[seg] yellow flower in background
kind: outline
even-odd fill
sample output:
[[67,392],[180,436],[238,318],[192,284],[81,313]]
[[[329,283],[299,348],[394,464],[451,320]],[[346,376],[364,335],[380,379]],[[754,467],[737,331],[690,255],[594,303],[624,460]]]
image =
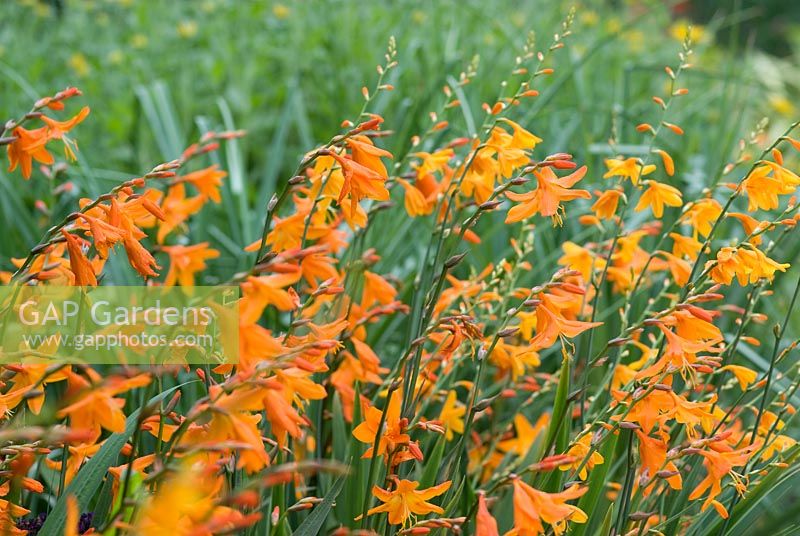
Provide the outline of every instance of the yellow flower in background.
[[198,30],[198,25],[196,21],[190,20],[184,20],[179,23],[177,27],[177,32],[180,37],[185,38],[189,38],[193,37],[197,34]]
[[68,62],[69,66],[78,77],[86,77],[91,71],[91,67],[86,57],[82,53],[79,52],[72,54]]
[[124,59],[124,55],[122,51],[118,49],[116,49],[109,52],[107,56],[107,60],[110,64],[114,65],[118,65],[122,63]]
[[622,28],[622,24],[619,18],[612,17],[606,20],[605,27],[606,31],[611,33],[615,33],[620,32]]
[[774,111],[783,116],[791,117],[796,114],[796,108],[792,102],[789,99],[782,95],[776,94],[771,94],[768,101],[770,106]]
[[50,7],[46,4],[38,2],[32,6],[34,11],[35,15],[41,18],[49,16],[51,13]]
[[706,35],[705,26],[693,24],[686,20],[679,20],[672,24],[669,29],[669,34],[677,40],[684,41],[688,35],[692,43],[699,43]]
[[599,22],[599,16],[596,12],[592,11],[582,11],[579,16],[580,17],[580,21],[583,26],[590,27],[597,25]]
[[417,9],[411,12],[411,17],[414,23],[421,24],[425,22],[427,18],[427,14],[422,10]]
[[640,30],[632,30],[625,33],[624,38],[628,44],[631,50],[635,52],[642,51],[646,42],[645,34]]
[[148,39],[146,35],[142,34],[136,34],[132,36],[130,43],[133,48],[140,49],[146,47],[148,43]]
[[285,5],[280,3],[276,3],[273,7],[272,11],[274,16],[280,20],[284,20],[290,16],[291,12],[290,8]]

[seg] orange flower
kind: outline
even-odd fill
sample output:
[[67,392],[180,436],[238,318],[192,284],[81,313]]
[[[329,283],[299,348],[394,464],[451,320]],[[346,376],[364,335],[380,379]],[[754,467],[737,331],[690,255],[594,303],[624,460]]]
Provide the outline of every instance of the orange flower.
[[254,473],[262,469],[270,464],[269,456],[266,452],[258,424],[261,420],[261,415],[241,410],[239,402],[243,395],[238,391],[229,396],[220,398],[214,405],[219,411],[213,411],[211,419],[207,426],[206,435],[199,445],[197,439],[185,436],[181,439],[187,446],[200,447],[206,445],[215,447],[221,443],[231,442],[240,445],[237,458],[237,468],[243,469],[249,473]]
[[[743,226],[745,234],[749,236],[757,232],[765,231],[770,226],[770,222],[757,220],[751,216],[743,213],[730,212],[727,216],[739,220]],[[762,243],[762,234],[758,234],[747,240],[756,247]]]
[[657,154],[661,157],[665,172],[670,176],[673,176],[675,171],[673,158],[665,151],[660,149],[656,149],[652,151]]
[[685,256],[689,258],[689,260],[695,260],[702,248],[702,243],[692,237],[687,237],[674,232],[668,234],[673,240],[672,254],[680,258]]
[[422,152],[413,153],[413,156],[423,159],[420,164],[414,164],[411,166],[416,168],[418,178],[423,178],[430,174],[441,171],[453,157],[455,153],[452,148],[445,148],[432,153]]
[[[8,381],[13,382],[13,387],[5,396],[9,396],[17,393],[21,395],[28,392],[37,386],[44,385],[54,382],[66,380],[71,368],[68,366],[56,371],[50,370],[50,365],[46,363],[27,363],[23,364],[5,365],[6,369],[15,373]],[[39,415],[45,399],[45,392],[41,390],[41,393],[34,396],[27,396],[27,406],[34,414]]]
[[513,453],[520,457],[526,456],[537,438],[548,424],[549,420],[549,415],[545,413],[540,416],[535,425],[531,425],[529,421],[521,413],[517,413],[514,417],[514,426],[516,434],[515,438],[500,441],[497,446],[500,451],[509,453]]
[[728,365],[718,368],[719,371],[730,371],[735,377],[743,391],[747,389],[749,385],[755,382],[757,378],[757,372],[749,368],[738,365]]
[[[311,216],[313,200],[295,196],[294,199],[296,212],[283,218],[274,217],[272,229],[267,236],[267,244],[271,245],[274,251],[281,252],[296,248],[300,248],[303,236],[308,240],[317,240],[330,233],[331,229],[325,223],[325,213],[320,204]],[[245,249],[249,251],[257,251],[260,246],[260,239]]]
[[372,306],[376,303],[383,305],[387,305],[395,300],[398,291],[380,275],[367,270],[363,273],[365,280],[361,303],[362,307],[367,308]]
[[522,126],[511,120],[506,118],[500,118],[499,121],[509,125],[513,131],[513,135],[509,143],[510,147],[522,149],[533,149],[539,143],[543,141],[542,139],[526,130]]
[[682,205],[682,199],[681,192],[675,187],[652,180],[648,180],[643,184],[647,184],[647,188],[641,196],[635,210],[640,211],[648,207],[652,208],[653,214],[656,218],[661,218],[663,215],[664,206],[678,207]]
[[576,484],[559,493],[549,493],[538,490],[527,484],[518,477],[513,480],[514,527],[509,534],[516,536],[536,536],[545,532],[544,523],[550,524],[556,536],[564,533],[567,527],[567,522],[585,523],[588,518],[584,511],[575,506],[567,504],[567,501],[579,498],[586,492],[588,488],[582,488]]
[[[634,403],[630,408],[625,419],[626,421],[638,423],[641,427],[645,434],[650,434],[657,423],[663,423],[670,419],[674,413],[674,401],[668,392],[658,390],[653,390],[645,396]],[[630,396],[625,392],[612,389],[611,394],[616,403],[620,403],[631,404]],[[619,420],[619,418],[612,417],[613,420]]]
[[[705,477],[692,492],[689,496],[689,500],[694,500],[700,497],[708,490],[708,495],[703,505],[702,510],[706,509],[722,491],[721,483],[723,478],[729,475],[734,483],[734,487],[739,494],[744,494],[746,486],[743,476],[733,471],[734,467],[744,466],[758,448],[758,444],[749,445],[737,450],[732,449],[725,441],[716,441],[708,444],[708,450],[704,450],[699,453],[704,458],[703,463],[707,473]],[[722,517],[727,518],[728,514],[726,509],[718,502],[715,507]]]
[[148,496],[137,509],[132,533],[156,536],[170,536],[185,535],[208,536],[212,534],[240,534],[259,519],[259,514],[243,514],[226,506],[221,506],[220,490],[224,481],[217,476],[215,467],[210,465],[201,467],[196,464],[183,463],[175,474],[164,480],[153,495]]
[[[476,203],[483,203],[488,199],[495,186],[496,180],[500,171],[498,163],[493,157],[495,151],[491,148],[485,147],[481,149],[476,149],[472,155],[468,158],[467,162],[471,162],[464,175],[463,182],[461,186],[462,193],[466,196],[473,197]],[[463,166],[456,171],[457,176],[463,174]],[[517,152],[522,153],[522,151],[517,150]]]
[[[404,524],[412,514],[425,515],[432,513],[441,514],[445,511],[440,507],[426,501],[432,498],[441,495],[450,488],[451,482],[447,481],[427,489],[418,491],[419,482],[395,478],[395,489],[391,491],[376,486],[372,488],[373,495],[385,504],[369,509],[366,515],[371,515],[384,512],[388,513],[388,523],[395,525]],[[362,519],[360,515],[356,520]]]
[[558,339],[561,336],[572,338],[589,329],[602,325],[602,322],[586,322],[575,320],[569,320],[562,315],[552,298],[545,294],[541,295],[542,302],[536,307],[536,317],[537,321],[536,326],[537,333],[531,341],[531,345],[537,349],[543,349],[551,347]]
[[589,471],[597,465],[602,465],[604,462],[604,457],[598,452],[594,450],[584,465],[583,461],[591,450],[591,443],[592,433],[586,432],[570,446],[566,453],[568,455],[574,457],[575,461],[569,464],[562,464],[558,466],[561,471],[565,471],[583,466],[578,476],[582,481],[586,479]]
[[80,517],[79,506],[77,500],[72,494],[67,497],[66,513],[64,533],[64,536],[79,536],[79,525]]
[[7,148],[7,153],[9,160],[9,166],[8,171],[13,172],[20,164],[22,169],[22,174],[25,179],[30,178],[32,171],[32,164],[33,160],[49,166],[54,163],[54,158],[46,148],[46,143],[49,141],[47,135],[47,128],[43,127],[33,130],[28,130],[22,127],[18,127],[13,130],[13,135],[17,138]]
[[342,357],[342,361],[339,366],[330,376],[330,383],[336,390],[341,398],[345,420],[352,423],[355,400],[355,382],[357,381],[363,384],[369,383],[379,385],[382,383],[382,377],[377,373],[385,373],[389,370],[381,368],[373,369],[362,360],[355,357],[349,352],[345,351],[340,354]]
[[67,157],[74,160],[75,156],[68,139],[64,139],[64,135],[85,119],[89,112],[89,108],[85,107],[72,118],[66,121],[60,122],[45,116],[40,117],[47,126],[32,130],[28,130],[20,126],[16,127],[12,132],[16,139],[6,147],[9,159],[9,171],[13,172],[19,164],[22,169],[22,173],[25,180],[30,177],[32,169],[32,160],[48,165],[53,164],[54,160],[52,155],[46,149],[47,142],[54,139],[63,139],[65,144],[65,150]]
[[450,441],[454,438],[454,433],[462,434],[464,430],[464,424],[463,417],[466,412],[466,408],[458,402],[455,390],[450,390],[440,413],[438,420],[441,421],[446,431],[446,440]]
[[423,216],[429,214],[433,211],[435,203],[433,199],[427,199],[423,193],[415,186],[411,184],[405,179],[399,178],[397,180],[403,188],[405,193],[404,198],[404,206],[408,215],[412,217]]
[[591,275],[594,270],[602,271],[606,263],[605,259],[596,257],[590,250],[570,241],[566,241],[561,245],[564,255],[556,261],[561,265],[571,270],[578,270],[585,281],[590,281]]
[[363,454],[362,458],[370,458],[373,453],[373,445],[379,435],[377,455],[382,455],[387,451],[394,451],[399,445],[407,445],[410,441],[410,436],[406,433],[407,419],[400,417],[401,401],[399,394],[390,397],[386,411],[383,430],[379,428],[384,412],[373,406],[367,407],[364,416],[364,421],[354,428],[353,436],[363,443],[370,445],[367,451]]
[[20,529],[17,526],[14,518],[23,516],[31,513],[28,509],[14,504],[6,500],[0,499],[0,534],[7,536],[26,536],[28,531]]
[[[506,343],[503,339],[499,339],[496,344],[490,355],[491,362],[504,372],[510,372],[512,380],[516,380],[526,372],[530,368],[538,366],[540,362],[539,354],[534,349],[533,345],[519,345]],[[455,351],[457,347],[451,350]]]
[[691,274],[691,264],[685,260],[675,255],[665,251],[657,251],[656,253],[664,257],[673,279],[676,284],[682,287],[686,285]]
[[[65,482],[69,483],[88,458],[96,454],[102,446],[103,442],[91,444],[82,444],[74,446],[68,444],[68,452],[69,456],[67,460],[66,467],[64,471],[65,475]],[[48,467],[56,471],[61,472],[63,466],[60,458],[53,460],[46,457],[45,461]]]
[[92,383],[77,374],[70,372],[68,376],[68,398],[72,402],[57,413],[59,419],[68,416],[74,429],[90,431],[93,437],[99,437],[102,429],[117,433],[125,431],[125,416],[122,409],[125,400],[114,396],[138,387],[148,385],[151,379],[149,375],[143,374],[130,378],[110,377],[101,382],[98,374],[91,369],[86,369]]
[[[657,438],[647,435],[640,430],[634,430],[639,440],[639,450],[641,465],[640,473],[643,477],[654,480],[657,473],[661,471],[668,471],[674,473],[666,478],[667,483],[672,489],[677,490],[682,489],[682,478],[675,464],[671,461],[667,461],[668,444],[669,436],[665,433],[661,433],[662,438]],[[656,483],[655,481],[645,488],[643,493],[647,497],[652,491]]]
[[392,158],[392,153],[374,146],[373,142],[369,137],[361,135],[356,135],[347,139],[346,143],[351,152],[353,160],[362,165],[372,170],[385,179],[389,177],[386,168],[381,159],[382,158]]
[[205,261],[219,257],[219,251],[208,247],[208,241],[194,245],[186,246],[177,245],[173,246],[165,246],[161,249],[168,254],[170,259],[170,267],[164,282],[164,286],[173,286],[177,283],[183,286],[190,286],[194,285],[194,274],[198,272],[203,271],[206,267]]
[[592,206],[591,209],[599,219],[611,219],[616,213],[618,205],[619,199],[623,196],[623,192],[617,188],[613,188],[602,192]]
[[510,209],[506,218],[505,223],[511,223],[518,222],[538,213],[544,216],[550,216],[557,222],[561,221],[559,211],[563,209],[560,202],[581,198],[588,199],[592,196],[585,190],[574,190],[570,189],[574,184],[581,180],[587,171],[587,167],[583,166],[574,172],[562,178],[557,177],[550,167],[533,171],[538,183],[537,189],[524,194],[517,194],[509,191],[505,194],[510,200],[522,203]]
[[123,243],[130,264],[142,277],[157,277],[158,273],[154,270],[162,268],[156,262],[151,253],[137,240],[130,234],[126,234]]
[[119,242],[124,240],[125,233],[120,229],[98,218],[85,214],[81,214],[81,218],[88,224],[93,243],[98,253],[101,258],[107,258],[109,249],[111,249]]
[[222,184],[222,179],[227,176],[227,172],[219,170],[216,164],[207,168],[186,174],[178,179],[179,182],[187,182],[193,185],[197,189],[204,200],[210,199],[215,203],[220,203],[221,199],[219,189]]
[[475,536],[499,536],[497,522],[493,516],[490,513],[487,507],[485,493],[481,491],[478,494],[478,509],[476,515],[476,519]]
[[266,276],[250,276],[241,286],[243,298],[240,304],[240,312],[241,320],[247,324],[255,323],[260,317],[265,307],[271,305],[282,311],[289,311],[297,307],[296,295],[294,296],[283,288],[295,284],[301,276],[300,270],[282,273]]
[[65,230],[61,228],[61,234],[65,238],[69,255],[70,268],[74,276],[74,285],[79,286],[97,286],[97,281],[93,266],[83,252],[78,238]]
[[[711,412],[717,399],[713,395],[709,401],[690,402],[683,396],[672,391],[666,391],[659,389],[652,390],[646,395],[633,401],[628,393],[623,392],[612,389],[611,394],[615,401],[612,406],[619,403],[632,404],[625,419],[626,421],[638,423],[641,427],[645,434],[650,434],[657,423],[662,427],[669,421],[673,419],[679,423],[686,425],[687,436],[692,439],[698,435],[697,428],[700,427],[708,433],[713,427],[713,416]],[[669,376],[663,380],[666,385],[671,385],[673,379]],[[615,415],[612,420],[618,421],[621,416]]]
[[604,163],[609,170],[602,177],[609,178],[614,176],[618,176],[630,179],[635,186],[641,177],[649,174],[656,170],[656,165],[645,165],[638,159],[633,157],[625,159],[606,159]]
[[85,105],[75,116],[68,120],[64,121],[58,121],[46,116],[41,117],[42,121],[45,122],[48,127],[48,135],[49,139],[61,139],[71,130],[85,119],[89,115],[90,111],[89,107]]
[[324,246],[315,246],[302,251],[303,256],[300,265],[302,276],[312,289],[316,289],[319,281],[334,280],[339,280],[339,274],[334,265],[339,261],[337,259],[326,255],[322,253],[328,249]]
[[[333,158],[340,164],[345,179],[337,201],[340,205],[349,194],[350,198],[350,213],[355,213],[360,200],[366,198],[381,201],[387,201],[390,197],[389,193],[385,186],[386,176],[355,160],[338,155],[332,154]],[[371,164],[371,160],[366,160]]]
[[[122,193],[119,198],[112,198],[109,205],[101,204],[89,211],[82,219],[87,222],[90,231],[95,239],[100,241],[97,245],[101,257],[107,254],[109,248],[114,246],[120,235],[130,264],[142,277],[152,277],[158,275],[155,269],[160,269],[153,256],[138,241],[147,236],[138,226],[151,226],[158,219],[164,220],[164,214],[155,203],[161,194],[155,190],[148,190],[142,195],[132,199],[124,197]],[[82,200],[80,204],[85,205],[89,200]],[[103,225],[101,221],[105,221],[108,225]]]
[[735,275],[741,286],[758,282],[762,278],[772,281],[776,271],[785,272],[791,265],[787,263],[779,263],[768,257],[761,251],[749,243],[743,243],[740,248],[724,247],[718,251],[716,260],[706,263],[706,270],[711,266],[710,275],[715,282],[730,285]]
[[157,242],[161,244],[169,233],[181,224],[193,214],[200,210],[206,199],[201,195],[190,198],[186,198],[185,187],[183,183],[178,183],[170,187],[162,203],[161,208],[165,216],[164,220],[160,223],[157,235]]
[[713,346],[722,340],[721,338],[703,342],[691,341],[679,336],[659,323],[659,328],[666,338],[666,347],[660,359],[652,365],[642,370],[636,375],[636,379],[648,378],[658,374],[671,366],[685,374],[691,374],[693,365],[697,360],[697,354],[701,352],[719,352]]
[[496,155],[495,168],[496,169],[495,176],[498,172],[502,177],[509,178],[513,175],[514,170],[529,163],[530,160],[524,148],[514,143],[514,137],[499,127],[495,127],[486,143],[486,150]]
[[[748,206],[747,210],[751,212],[759,209],[770,210],[777,208],[779,205],[779,195],[793,193],[798,185],[800,184],[800,180],[795,181],[796,175],[788,180],[781,180],[789,176],[783,174],[781,175],[769,176],[773,169],[770,165],[763,165],[755,168],[742,183],[741,187],[748,196]],[[782,168],[779,169],[786,171]]]
[[681,215],[680,222],[687,222],[694,228],[694,238],[697,238],[698,233],[704,236],[708,236],[714,223],[722,213],[722,207],[714,198],[705,198],[691,204],[687,210]]

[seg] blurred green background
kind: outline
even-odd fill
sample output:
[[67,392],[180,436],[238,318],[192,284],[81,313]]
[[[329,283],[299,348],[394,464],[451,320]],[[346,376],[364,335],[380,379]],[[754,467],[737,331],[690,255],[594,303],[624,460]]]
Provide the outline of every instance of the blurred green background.
[[[387,139],[388,149],[401,154],[408,149],[410,137],[429,127],[427,112],[437,108],[443,99],[441,88],[480,55],[478,73],[463,99],[477,118],[481,102],[492,101],[531,30],[545,47],[570,7],[567,2],[447,0],[433,4],[407,0],[379,2],[335,1],[262,2],[227,0],[171,1],[94,0],[76,1],[7,0],[0,5],[0,117],[17,117],[34,99],[73,84],[81,88],[93,114],[74,132],[81,149],[79,160],[60,180],[73,180],[76,192],[52,198],[53,186],[38,172],[30,183],[0,171],[0,219],[6,231],[0,246],[0,264],[7,269],[7,259],[31,247],[48,223],[30,211],[34,199],[44,199],[55,213],[75,204],[76,197],[101,194],[124,177],[142,173],[159,162],[174,158],[205,129],[244,128],[250,134],[223,153],[231,177],[227,204],[207,217],[208,231],[231,253],[222,262],[240,263],[239,246],[256,238],[266,200],[304,152],[335,134],[342,119],[355,116],[362,105],[361,86],[373,84],[389,35],[397,36],[399,65],[389,81],[398,89],[380,98],[375,106],[395,135]],[[632,127],[653,111],[649,96],[664,89],[663,64],[675,63],[681,40],[694,16],[697,66],[684,81],[693,93],[673,118],[686,127],[687,135],[672,148],[690,192],[720,170],[740,136],[754,129],[760,117],[772,117],[772,131],[778,131],[793,115],[800,80],[791,50],[800,49],[797,26],[791,23],[791,2],[781,7],[753,2],[583,2],[576,3],[577,15],[568,47],[556,54],[557,73],[539,87],[543,94],[522,112],[522,122],[545,140],[545,150],[568,150],[587,163],[599,164],[603,145],[613,132],[622,144],[639,141]],[[779,20],[782,30],[778,36],[772,21]]]

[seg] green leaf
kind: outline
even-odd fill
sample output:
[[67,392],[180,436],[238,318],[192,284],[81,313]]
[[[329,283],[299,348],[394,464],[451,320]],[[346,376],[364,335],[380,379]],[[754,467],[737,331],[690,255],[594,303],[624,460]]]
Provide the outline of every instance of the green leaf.
[[553,411],[547,433],[545,444],[545,449],[542,456],[547,456],[555,441],[559,430],[563,426],[567,426],[564,422],[567,408],[567,401],[570,385],[570,359],[566,354],[563,359],[557,388],[554,402]]
[[334,459],[344,462],[347,462],[347,452],[350,442],[353,438],[348,429],[344,416],[344,411],[342,405],[340,396],[336,392],[333,397],[332,418],[332,437],[333,455]]
[[[63,493],[59,498],[39,533],[43,536],[57,535],[62,532],[66,522],[66,501],[69,496],[75,497],[80,511],[86,511],[101,485],[109,468],[115,463],[120,452],[129,438],[135,431],[141,407],[130,414],[126,421],[124,431],[109,436],[95,455],[82,467]],[[187,384],[181,384],[165,391],[150,399],[148,405],[162,400],[181,387]]]
[[336,481],[331,489],[326,495],[322,501],[293,533],[294,536],[315,536],[320,533],[324,523],[327,519],[336,498],[341,491],[345,481],[346,476],[341,476]]
[[440,469],[441,469],[443,455],[447,441],[445,435],[441,435],[435,444],[434,449],[430,456],[425,458],[424,470],[420,479],[420,488],[425,489],[432,486],[436,483],[436,478]]
[[601,529],[595,534],[607,535],[611,533],[611,529],[613,518],[613,514],[614,506],[612,503],[608,508],[605,515]]
[[[557,446],[557,452],[561,452],[566,449],[568,441],[569,425],[567,420],[568,400],[570,384],[570,359],[568,355],[564,354],[560,371],[559,382],[556,391],[552,415],[548,428],[540,459],[547,457],[553,447]],[[554,471],[545,477],[542,489],[551,492],[559,491],[562,476],[561,471]]]

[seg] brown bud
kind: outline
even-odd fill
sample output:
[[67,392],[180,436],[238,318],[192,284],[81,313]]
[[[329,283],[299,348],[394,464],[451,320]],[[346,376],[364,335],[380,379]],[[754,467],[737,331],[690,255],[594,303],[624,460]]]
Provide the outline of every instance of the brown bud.
[[449,270],[453,268],[459,264],[463,259],[466,255],[466,251],[465,253],[458,254],[451,257],[445,262],[444,267]]

